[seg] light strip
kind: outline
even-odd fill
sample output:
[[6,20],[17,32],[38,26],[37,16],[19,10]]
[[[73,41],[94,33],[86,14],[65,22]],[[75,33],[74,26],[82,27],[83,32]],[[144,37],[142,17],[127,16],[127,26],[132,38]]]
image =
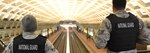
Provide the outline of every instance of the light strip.
[[67,42],[66,51],[66,53],[70,53],[70,48],[69,37],[69,27],[67,27],[67,40],[66,38]]

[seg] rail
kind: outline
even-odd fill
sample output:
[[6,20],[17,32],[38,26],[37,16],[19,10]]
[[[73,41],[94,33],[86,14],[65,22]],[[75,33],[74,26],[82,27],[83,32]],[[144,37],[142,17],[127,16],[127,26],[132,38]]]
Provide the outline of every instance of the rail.
[[66,53],[66,40],[65,42],[66,38],[65,34],[67,33],[63,32],[62,32],[54,43],[53,43],[55,48],[61,53]]
[[6,46],[6,44],[1,40],[0,39],[0,44],[4,49]]
[[146,50],[138,50],[137,53],[149,53],[150,51]]

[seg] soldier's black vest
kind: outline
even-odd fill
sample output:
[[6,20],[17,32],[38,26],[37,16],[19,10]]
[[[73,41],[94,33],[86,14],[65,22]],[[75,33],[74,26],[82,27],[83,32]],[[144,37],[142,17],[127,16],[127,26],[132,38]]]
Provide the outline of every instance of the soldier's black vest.
[[127,14],[131,15],[127,18],[120,18],[113,14],[112,14],[107,17],[110,21],[111,22],[112,30],[110,33],[110,40],[108,42],[107,46],[110,51],[118,52],[123,51],[131,50],[136,48],[136,44],[137,38],[139,34],[139,22],[137,17],[130,13]]
[[34,39],[25,39],[21,36],[23,35],[18,35],[20,36],[15,37],[13,43],[13,53],[45,53],[45,47],[46,39],[48,39],[40,35]]

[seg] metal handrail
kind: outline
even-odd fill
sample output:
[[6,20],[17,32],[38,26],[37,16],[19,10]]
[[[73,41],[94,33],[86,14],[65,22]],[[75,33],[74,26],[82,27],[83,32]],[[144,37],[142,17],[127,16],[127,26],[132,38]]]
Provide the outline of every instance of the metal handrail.
[[0,39],[0,43],[3,47],[4,49],[6,46],[6,44],[1,40]]
[[145,53],[150,52],[150,50],[138,50],[137,53]]

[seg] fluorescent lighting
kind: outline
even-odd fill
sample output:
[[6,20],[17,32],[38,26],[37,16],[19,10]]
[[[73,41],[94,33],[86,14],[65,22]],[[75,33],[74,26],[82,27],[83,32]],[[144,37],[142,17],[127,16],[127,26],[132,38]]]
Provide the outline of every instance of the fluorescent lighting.
[[66,53],[70,53],[70,45],[69,41],[70,43],[69,36],[69,28],[67,26],[67,40],[66,38],[67,44],[66,49]]
[[76,27],[76,25],[74,24],[62,24],[59,26],[66,27],[64,28],[69,27]]

